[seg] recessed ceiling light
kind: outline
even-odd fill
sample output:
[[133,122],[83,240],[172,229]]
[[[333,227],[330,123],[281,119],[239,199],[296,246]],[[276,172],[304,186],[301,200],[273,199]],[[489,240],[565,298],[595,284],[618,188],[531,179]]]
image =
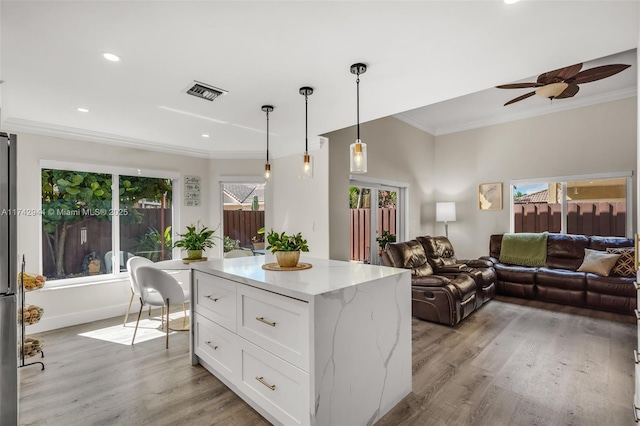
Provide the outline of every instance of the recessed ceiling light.
[[90,111],[87,109],[82,107],[78,107],[77,110],[77,111],[85,113],[87,113]]
[[520,1],[521,0],[504,0],[504,3],[507,4],[514,4]]
[[114,62],[118,62],[120,61],[120,57],[112,53],[106,52],[104,54],[103,52],[103,57],[107,60]]
[[204,138],[208,138],[211,136],[208,134],[202,134],[202,137]]

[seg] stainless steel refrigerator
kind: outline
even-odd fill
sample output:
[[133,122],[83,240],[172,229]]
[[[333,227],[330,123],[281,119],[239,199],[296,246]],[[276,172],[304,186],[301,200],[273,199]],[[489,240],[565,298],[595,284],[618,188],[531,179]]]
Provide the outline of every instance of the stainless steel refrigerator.
[[0,133],[0,425],[12,426],[18,424],[18,377],[17,369],[18,365],[17,342],[18,335],[17,314],[17,295],[18,291],[17,282],[17,237],[16,232],[17,224],[16,195],[16,136]]

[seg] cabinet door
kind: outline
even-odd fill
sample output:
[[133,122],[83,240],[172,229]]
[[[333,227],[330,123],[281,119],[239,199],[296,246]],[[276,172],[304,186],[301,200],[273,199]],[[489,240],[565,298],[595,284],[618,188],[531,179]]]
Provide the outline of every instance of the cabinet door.
[[310,424],[310,403],[309,398],[310,386],[309,375],[300,369],[256,346],[241,339],[241,379],[238,385],[240,390],[252,400],[283,424],[287,425],[296,424]]
[[240,350],[237,336],[219,325],[196,313],[194,316],[194,350],[195,354],[212,367],[220,374],[230,380],[235,381],[240,377]]
[[233,332],[236,332],[236,282],[197,271],[195,271],[193,287],[195,292],[194,299],[196,304],[195,311]]
[[309,329],[309,308],[308,303],[245,285],[238,285],[237,310],[238,315],[237,332],[240,336],[301,368],[305,371],[309,371],[309,348],[310,344]]

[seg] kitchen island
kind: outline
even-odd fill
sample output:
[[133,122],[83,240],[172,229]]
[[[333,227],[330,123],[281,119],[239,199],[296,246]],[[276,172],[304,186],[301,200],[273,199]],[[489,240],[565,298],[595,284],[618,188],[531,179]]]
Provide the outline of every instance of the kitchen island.
[[192,365],[201,364],[273,424],[348,425],[373,424],[411,391],[411,293],[409,272],[393,268],[302,257],[300,261],[312,264],[313,268],[299,271],[268,271],[261,268],[263,264],[272,260],[270,255],[229,259],[218,259],[191,264],[191,333],[190,346]]

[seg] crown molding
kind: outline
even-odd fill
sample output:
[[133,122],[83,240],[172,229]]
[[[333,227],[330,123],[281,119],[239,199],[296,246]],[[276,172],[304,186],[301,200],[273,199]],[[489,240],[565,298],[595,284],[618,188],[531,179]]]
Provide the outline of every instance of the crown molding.
[[436,135],[436,131],[437,129],[430,126],[425,123],[419,122],[405,115],[405,113],[394,114],[393,117],[410,125],[434,136]]
[[394,117],[428,133],[434,136],[438,136],[511,122],[579,108],[623,99],[635,96],[637,96],[637,87],[632,87],[583,98],[575,98],[568,102],[567,101],[557,102],[550,105],[542,105],[534,107],[518,113],[506,113],[486,119],[448,126],[435,128],[431,128],[426,124],[407,117],[402,113],[394,115]]
[[2,122],[2,128],[6,131],[21,132],[54,137],[59,137],[87,142],[99,143],[129,148],[140,149],[156,152],[200,158],[215,159],[257,159],[262,158],[263,153],[254,151],[233,151],[212,153],[207,151],[183,147],[167,146],[144,140],[125,137],[118,135],[40,122],[11,117]]

